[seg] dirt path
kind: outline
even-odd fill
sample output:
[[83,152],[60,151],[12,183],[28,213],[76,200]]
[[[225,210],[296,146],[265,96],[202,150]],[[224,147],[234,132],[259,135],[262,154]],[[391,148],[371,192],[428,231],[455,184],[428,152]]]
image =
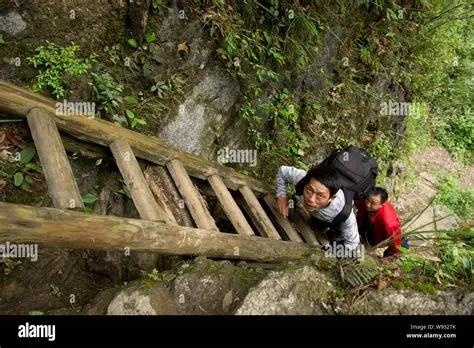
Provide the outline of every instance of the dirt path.
[[474,188],[474,164],[464,169],[449,153],[447,150],[441,147],[428,147],[417,153],[414,157],[412,167],[407,170],[412,176],[416,178],[414,183],[405,187],[392,202],[397,210],[401,219],[404,220],[415,212],[420,211],[429,203],[436,193],[436,187],[437,181],[436,174],[441,173],[448,173],[453,175],[458,179],[460,186],[472,189]]

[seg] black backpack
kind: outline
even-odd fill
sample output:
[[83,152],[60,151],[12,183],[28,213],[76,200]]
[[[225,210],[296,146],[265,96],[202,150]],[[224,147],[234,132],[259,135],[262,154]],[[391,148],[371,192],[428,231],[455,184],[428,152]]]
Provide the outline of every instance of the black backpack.
[[[375,180],[378,173],[378,165],[365,149],[358,148],[354,146],[350,146],[344,149],[332,151],[330,155],[318,165],[326,164],[331,165],[338,173],[338,178],[340,186],[344,193],[346,203],[343,209],[334,219],[331,225],[338,226],[348,218],[353,208],[352,201],[362,199],[368,190],[375,187]],[[306,176],[296,184],[296,195],[302,196],[304,187],[310,178]]]

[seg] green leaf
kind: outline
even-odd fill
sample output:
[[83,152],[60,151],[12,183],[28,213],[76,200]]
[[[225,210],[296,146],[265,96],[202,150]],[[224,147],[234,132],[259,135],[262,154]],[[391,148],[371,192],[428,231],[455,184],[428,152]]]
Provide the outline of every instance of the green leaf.
[[147,123],[146,121],[142,119],[136,118],[135,120],[137,124],[144,125],[148,124]]
[[41,166],[37,164],[33,163],[28,163],[27,162],[26,167],[37,172],[41,172]]
[[118,192],[125,195],[129,198],[131,199],[132,198],[131,195],[130,191],[128,189],[125,185],[122,186],[124,187],[120,190]]
[[20,162],[23,164],[29,163],[35,155],[36,154],[36,150],[35,147],[31,146],[28,146],[24,148],[23,149],[20,153]]
[[14,185],[17,187],[21,186],[24,180],[24,177],[22,173],[20,172],[16,172],[14,176]]
[[29,175],[25,175],[24,179],[27,184],[32,185],[33,181],[31,176]]
[[154,32],[150,32],[152,33],[147,33],[145,38],[148,43],[150,43],[156,40],[156,36]]
[[90,207],[85,207],[84,206],[83,211],[88,214],[93,214],[94,212],[94,210]]
[[3,38],[3,34],[0,33],[0,44],[5,44],[5,42]]
[[128,118],[132,120],[135,119],[135,115],[131,110],[127,109],[125,109],[125,112]]
[[20,188],[25,191],[30,192],[32,192],[31,185],[29,184],[25,181],[21,184]]
[[131,38],[133,39],[129,39],[128,41],[129,45],[135,48],[137,47],[137,43],[135,39]]
[[131,96],[125,96],[124,99],[126,101],[129,103],[133,104],[137,104],[139,103],[137,99]]
[[98,199],[96,195],[94,194],[88,193],[82,196],[82,200],[84,204],[91,204],[93,203]]
[[31,310],[33,311],[29,311],[29,315],[44,315],[44,312],[37,310]]

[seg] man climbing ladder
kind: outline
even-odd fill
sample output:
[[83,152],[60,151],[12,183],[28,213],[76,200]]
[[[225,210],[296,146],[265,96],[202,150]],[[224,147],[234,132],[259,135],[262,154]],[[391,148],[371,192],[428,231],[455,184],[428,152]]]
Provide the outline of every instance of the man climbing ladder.
[[[338,223],[336,219],[346,206],[346,200],[347,196],[339,185],[338,174],[330,165],[322,164],[311,168],[308,172],[289,166],[283,166],[279,168],[276,178],[276,187],[277,205],[279,213],[287,218],[289,213],[287,192],[288,188],[288,184],[296,185],[301,182],[304,183],[302,195],[300,197],[304,207],[320,228],[325,226],[329,228],[327,235],[331,242],[340,245],[349,250],[353,250],[358,247],[360,241],[356,219],[352,209],[346,218]],[[349,206],[352,207],[352,198]]]

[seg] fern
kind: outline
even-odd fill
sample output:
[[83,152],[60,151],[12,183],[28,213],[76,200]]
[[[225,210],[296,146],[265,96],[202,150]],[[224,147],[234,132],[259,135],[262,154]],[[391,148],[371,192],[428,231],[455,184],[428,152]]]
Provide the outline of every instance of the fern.
[[378,276],[380,272],[376,266],[372,265],[365,266],[358,264],[360,265],[348,264],[350,265],[341,266],[341,272],[340,274],[343,282],[348,284],[353,287],[362,286],[367,284],[371,282],[374,278]]

